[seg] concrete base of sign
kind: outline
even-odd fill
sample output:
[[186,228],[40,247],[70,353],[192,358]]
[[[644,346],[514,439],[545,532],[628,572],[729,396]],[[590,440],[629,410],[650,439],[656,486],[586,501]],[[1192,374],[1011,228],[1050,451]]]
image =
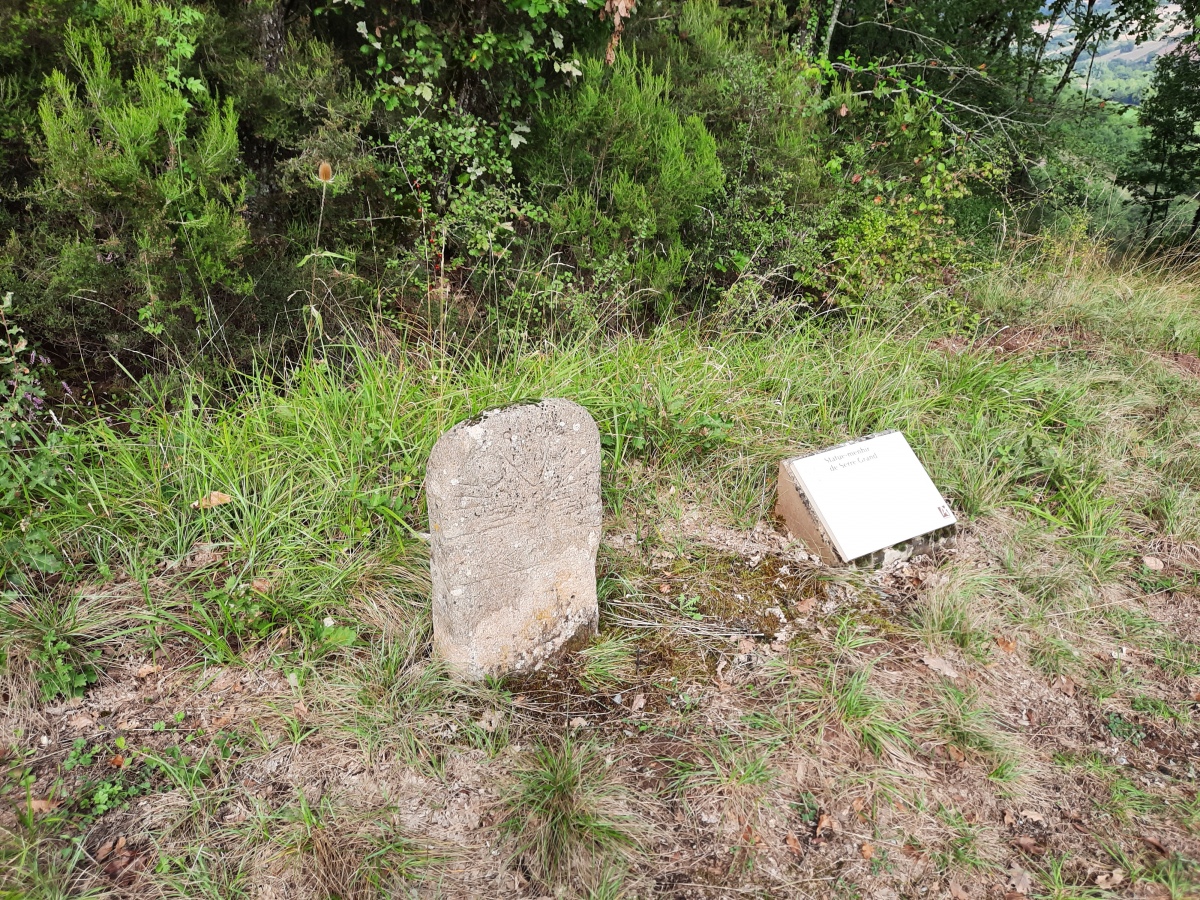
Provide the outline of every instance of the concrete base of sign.
[[930,553],[937,549],[953,546],[955,542],[956,526],[950,525],[909,539],[897,544],[851,560],[842,560],[832,540],[821,524],[802,488],[793,477],[788,464],[790,460],[780,462],[775,515],[784,522],[792,536],[799,539],[828,566],[850,565],[863,568],[876,568],[916,556]]

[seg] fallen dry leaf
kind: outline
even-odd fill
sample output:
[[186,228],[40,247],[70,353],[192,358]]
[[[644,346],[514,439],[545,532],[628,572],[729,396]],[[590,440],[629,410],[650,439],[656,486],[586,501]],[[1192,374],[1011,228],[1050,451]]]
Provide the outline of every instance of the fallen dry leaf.
[[797,836],[792,832],[788,832],[785,838],[785,842],[790,852],[798,856],[803,856],[803,848]]
[[232,502],[233,498],[229,495],[215,490],[191,504],[191,508],[202,510],[210,509],[219,506]]
[[223,819],[227,824],[239,824],[248,818],[248,813],[246,809],[239,804],[231,804],[224,814]]
[[109,864],[105,869],[106,874],[120,885],[126,887],[133,885],[139,872],[147,866],[149,859],[146,853],[133,853],[127,850],[123,857]]
[[102,862],[108,858],[115,850],[120,850],[124,848],[126,844],[126,839],[121,835],[115,842],[111,840],[101,844],[95,853],[95,857],[98,862]]
[[194,569],[205,568],[220,563],[228,553],[217,544],[209,543],[197,543],[190,550],[186,559],[187,567]]
[[970,900],[970,895],[957,881],[949,880],[949,889],[950,895],[953,900]]
[[1155,838],[1147,835],[1141,835],[1141,840],[1150,847],[1159,853],[1164,856],[1169,856],[1170,854],[1166,846]]
[[1110,872],[1096,875],[1095,882],[1098,887],[1105,888],[1109,888],[1114,887],[1124,881],[1125,875],[1124,871],[1117,867]]
[[1021,895],[1028,895],[1032,888],[1032,881],[1028,872],[1016,865],[1012,865],[1007,872],[1009,883],[1009,887],[1014,891]]
[[946,677],[953,679],[959,677],[959,674],[949,662],[942,658],[933,656],[921,658],[922,663],[932,670]]
[[1038,843],[1034,838],[1024,835],[1014,838],[1014,844],[1025,854],[1038,856],[1043,855],[1045,851],[1045,847]]
[[1152,571],[1162,571],[1165,567],[1164,562],[1159,558],[1152,556],[1143,556],[1142,561],[1146,568]]
[[860,847],[860,854],[864,860],[871,860],[875,854],[875,849],[871,843],[863,843]]
[[494,733],[503,721],[503,717],[499,711],[492,709],[487,711],[482,715],[477,724],[484,731],[488,733]]
[[80,695],[66,700],[61,705],[52,707],[46,707],[41,711],[49,715],[60,715],[69,710],[77,708],[83,704],[83,699]]
[[101,846],[95,854],[97,863],[102,863],[102,872],[120,886],[129,887],[135,882],[139,872],[147,866],[148,856],[143,852],[137,852],[126,846],[126,839],[122,836],[114,842],[110,841]]
[[1017,647],[1017,641],[1013,639],[1007,638],[997,635],[994,639],[998,647],[1005,653],[1013,653]]

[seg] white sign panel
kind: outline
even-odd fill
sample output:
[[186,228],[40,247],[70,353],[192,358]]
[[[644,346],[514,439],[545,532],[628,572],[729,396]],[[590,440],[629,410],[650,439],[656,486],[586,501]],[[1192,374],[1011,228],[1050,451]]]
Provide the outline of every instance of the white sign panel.
[[787,461],[787,466],[795,481],[802,489],[843,560],[849,561],[955,523],[956,519],[901,432],[891,432]]

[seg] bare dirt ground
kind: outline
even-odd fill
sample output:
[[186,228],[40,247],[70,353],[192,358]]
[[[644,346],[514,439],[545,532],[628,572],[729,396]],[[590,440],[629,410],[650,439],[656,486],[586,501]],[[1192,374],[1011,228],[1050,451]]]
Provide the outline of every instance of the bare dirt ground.
[[[998,519],[962,530],[956,549],[877,572],[826,569],[764,521],[749,532],[712,524],[700,508],[686,507],[648,531],[609,533],[604,550],[604,635],[628,641],[611,674],[590,678],[584,657],[479,694],[440,687],[431,701],[414,696],[433,673],[424,640],[392,681],[370,673],[369,651],[352,650],[300,683],[281,668],[270,644],[228,667],[204,663],[190,643],[176,638],[151,655],[131,640],[107,645],[100,680],[76,702],[5,710],[2,739],[25,780],[8,791],[0,824],[15,831],[23,820],[59,816],[83,858],[77,887],[124,896],[172,895],[171,881],[207,865],[214,897],[297,898],[372,895],[368,874],[378,868],[415,896],[525,898],[557,893],[532,877],[495,828],[513,769],[535,741],[566,732],[601,747],[638,835],[636,850],[621,862],[618,896],[707,897],[1190,897],[1200,852],[1195,774],[1200,755],[1193,718],[1200,690],[1195,670],[1163,665],[1163,649],[1200,641],[1197,593],[1184,590],[1083,592],[1058,585],[1071,602],[1033,615],[1014,584],[1013,523]],[[126,585],[85,590],[85,601],[128,614],[138,604]],[[1196,547],[1150,546],[1168,571],[1196,567]],[[954,597],[961,620],[931,632],[920,613]],[[1138,626],[1121,641],[1104,612],[1117,609]],[[1034,576],[1049,580],[1058,561],[1034,554]],[[96,792],[105,782],[123,786],[108,809]],[[858,700],[843,690],[853,673],[867,673]],[[588,896],[586,879],[558,888],[560,896]],[[947,698],[963,698],[960,721],[947,713]],[[1139,705],[1118,690],[1135,682]]]

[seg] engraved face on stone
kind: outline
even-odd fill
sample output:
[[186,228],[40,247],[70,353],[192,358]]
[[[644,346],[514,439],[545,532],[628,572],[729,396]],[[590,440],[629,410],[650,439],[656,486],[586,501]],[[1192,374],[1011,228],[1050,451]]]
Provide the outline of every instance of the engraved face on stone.
[[430,523],[434,651],[462,676],[473,679],[535,669],[556,653],[587,641],[595,633],[598,620],[595,563],[601,534],[600,443],[598,428],[586,410],[569,400],[551,399],[539,403],[504,407],[455,426],[439,438],[428,460],[425,486]]

